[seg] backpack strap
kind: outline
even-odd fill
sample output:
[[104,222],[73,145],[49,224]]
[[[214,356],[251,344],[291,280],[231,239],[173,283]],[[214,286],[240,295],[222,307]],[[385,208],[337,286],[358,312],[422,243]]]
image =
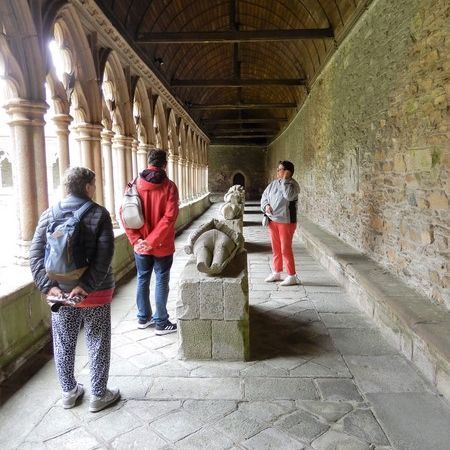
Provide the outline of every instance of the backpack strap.
[[127,183],[128,190],[134,185],[136,185],[138,177],[134,178],[134,180]]
[[94,206],[94,202],[93,202],[90,200],[88,200],[78,209],[74,212],[74,216],[79,222],[84,215],[90,208]]

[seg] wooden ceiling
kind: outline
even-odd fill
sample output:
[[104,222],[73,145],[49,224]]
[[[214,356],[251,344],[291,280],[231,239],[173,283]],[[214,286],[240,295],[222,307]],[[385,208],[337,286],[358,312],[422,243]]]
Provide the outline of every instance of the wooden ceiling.
[[99,6],[123,35],[140,53],[151,68],[165,83],[177,99],[184,104],[192,117],[211,139],[211,144],[265,144],[271,141],[287,124],[304,101],[311,85],[327,60],[370,0],[96,0]]

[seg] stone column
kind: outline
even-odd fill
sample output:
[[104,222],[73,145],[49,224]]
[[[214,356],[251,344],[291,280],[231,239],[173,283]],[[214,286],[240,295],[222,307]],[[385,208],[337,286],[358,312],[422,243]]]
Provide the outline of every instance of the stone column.
[[173,176],[172,180],[177,186],[178,188],[179,182],[179,169],[178,171],[179,163],[179,159],[178,155],[174,154],[172,155],[173,161]]
[[120,207],[122,197],[128,181],[132,178],[128,177],[127,168],[127,155],[131,155],[131,150],[133,138],[121,135],[116,135],[112,140],[114,159],[115,166],[113,172],[115,176],[114,180],[115,196],[115,210],[117,214]]
[[133,147],[133,143],[135,139],[132,137],[128,137],[129,141],[129,143],[126,148],[125,151],[125,164],[126,174],[127,184],[132,178],[133,180],[133,166],[132,161]]
[[104,183],[105,205],[109,212],[112,220],[113,225],[116,229],[118,226],[115,209],[115,195],[114,190],[113,169],[112,146],[112,138],[114,137],[114,133],[110,130],[104,129],[101,134],[102,141],[101,142],[104,167]]
[[167,155],[168,162],[167,167],[167,174],[170,180],[175,181],[175,167],[174,158],[173,154],[169,153]]
[[138,173],[137,164],[137,156],[138,146],[139,142],[135,139],[133,139],[132,143],[132,147],[131,152],[132,150],[131,157],[132,155],[131,162],[132,162],[131,167],[131,173],[130,180],[135,178],[136,177]]
[[29,248],[39,216],[48,206],[48,192],[45,147],[44,124],[44,115],[48,107],[47,103],[39,102],[34,103],[24,100],[18,100],[7,104],[5,108],[10,118],[9,122],[13,147],[13,163],[14,185],[17,197],[17,211],[19,220],[18,241],[15,258],[16,263],[22,265],[29,265]]
[[103,175],[101,155],[101,139],[102,125],[84,123],[77,126],[77,140],[79,141],[81,152],[81,164],[84,166],[96,172],[96,187],[95,201],[100,204],[104,204],[103,183]]
[[190,202],[193,198],[194,193],[193,188],[193,163],[192,161],[188,161],[188,178],[187,176],[188,182],[188,198]]
[[180,202],[183,203],[184,201],[185,196],[184,183],[184,165],[185,161],[183,158],[179,157],[178,162],[178,187]]
[[152,144],[144,144],[140,143],[138,147],[137,155],[138,173],[147,168],[148,164],[147,160],[148,156],[148,154],[155,146]]
[[64,114],[56,114],[52,119],[54,123],[56,131],[57,140],[58,158],[58,166],[60,179],[61,183],[60,187],[61,195],[64,196],[64,187],[62,182],[65,171],[70,167],[69,140],[69,125],[73,119],[70,115]]

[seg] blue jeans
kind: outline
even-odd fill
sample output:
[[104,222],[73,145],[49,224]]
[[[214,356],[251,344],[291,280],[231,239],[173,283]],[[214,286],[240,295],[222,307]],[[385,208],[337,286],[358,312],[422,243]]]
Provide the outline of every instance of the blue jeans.
[[[166,309],[169,291],[170,271],[173,261],[173,255],[158,257],[151,255],[141,255],[134,253],[137,271],[137,289],[136,300],[138,311],[137,315],[138,319],[150,320],[152,317],[157,325],[164,325],[168,320],[169,316]],[[156,275],[155,298],[155,311],[153,315],[150,303],[150,282],[153,270]]]

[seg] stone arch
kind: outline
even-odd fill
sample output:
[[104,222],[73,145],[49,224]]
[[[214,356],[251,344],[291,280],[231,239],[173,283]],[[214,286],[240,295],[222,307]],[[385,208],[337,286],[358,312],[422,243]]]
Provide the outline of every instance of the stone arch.
[[0,34],[0,75],[2,95],[4,99],[19,98],[26,98],[26,85],[24,77],[20,67],[15,58],[12,54],[5,36]]
[[[100,123],[102,114],[101,97],[97,81],[97,75],[94,62],[88,41],[79,17],[73,5],[68,4],[63,6],[55,15],[55,19],[50,29],[50,34],[49,38],[54,38],[57,43],[60,54],[64,64],[64,74],[62,82],[67,93],[68,98],[70,103],[75,85],[77,83],[77,91],[78,103],[83,103],[83,111],[81,115],[87,123]],[[89,102],[84,103],[80,101],[81,97],[89,98]],[[80,115],[80,113],[74,115]]]
[[[16,90],[19,95],[15,98],[32,99],[39,101],[45,98],[44,84],[45,74],[45,66],[38,35],[27,0],[4,0],[0,2],[0,29],[2,26],[8,38],[9,48],[7,59],[8,65],[11,69],[7,75],[10,80],[8,84],[8,90]],[[14,55],[14,63],[10,55]],[[5,52],[4,45],[1,51]]]
[[[105,66],[105,70],[103,80],[103,86],[105,86],[109,96],[106,100],[116,125],[120,124],[121,132],[126,136],[135,136],[135,127],[132,115],[132,108],[124,72],[119,59],[115,52],[112,51],[108,56]],[[105,96],[105,87],[102,92]]]
[[151,106],[143,80],[139,78],[136,85],[133,102],[133,116],[135,123],[138,141],[142,144],[149,144],[153,142],[152,129],[152,123]]
[[162,101],[161,97],[158,96],[154,104],[154,118],[153,123],[155,131],[156,139],[157,146],[167,151],[168,145],[168,135],[167,124],[164,105]]
[[173,155],[178,155],[179,151],[179,138],[177,130],[177,122],[176,115],[172,109],[169,114],[168,125],[168,146],[169,152]]
[[230,178],[230,186],[236,185],[237,184],[243,186],[245,189],[246,185],[246,177],[244,173],[241,172],[243,171],[238,170],[234,172]]
[[178,137],[179,135],[179,144],[180,142],[179,149],[179,157],[185,160],[187,159],[187,153],[186,144],[187,146],[186,140],[187,136],[186,135],[186,126],[185,122],[182,118],[179,125]]

